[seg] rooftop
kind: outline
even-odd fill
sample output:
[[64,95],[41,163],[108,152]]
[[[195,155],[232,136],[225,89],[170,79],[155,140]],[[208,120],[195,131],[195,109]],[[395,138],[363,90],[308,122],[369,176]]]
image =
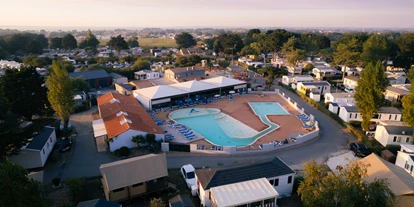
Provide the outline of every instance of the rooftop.
[[383,126],[389,134],[396,135],[401,135],[412,136],[413,134],[413,128],[412,128],[408,126],[391,126],[387,125],[389,126]]
[[[401,111],[399,109],[392,107],[381,107],[379,111],[379,113],[392,114],[401,114]],[[343,106],[343,108],[345,108],[347,112],[359,112],[359,110],[354,106]]]
[[335,98],[353,98],[355,94],[353,93],[328,93],[326,94],[325,95],[325,96],[329,94],[330,95]]
[[130,96],[126,96],[114,93],[111,92],[102,96],[98,97],[98,106],[101,118],[103,119],[104,123],[107,133],[108,139],[113,138],[126,131],[132,129],[148,133],[157,134],[162,134],[163,132],[160,128],[149,115],[146,110],[142,107],[134,97]]
[[401,95],[409,95],[410,93],[409,88],[407,91],[407,88],[403,87],[398,87],[388,86],[386,90],[389,92],[390,92]]
[[264,178],[269,178],[294,173],[294,171],[276,156],[273,160],[265,162],[258,163],[236,167],[221,169],[200,169],[195,171],[198,178],[200,182],[204,189],[209,189],[214,187],[247,181],[255,179]]
[[315,82],[301,82],[302,85],[307,86],[330,86],[330,83],[326,81],[317,81]]
[[343,79],[347,79],[353,81],[358,81],[359,79],[359,77],[353,76],[347,76]]
[[79,72],[73,72],[68,74],[70,77],[75,78],[81,78],[85,80],[96,79],[102,78],[106,78],[110,77],[106,71],[102,69],[98,70],[94,70]]
[[183,73],[189,71],[195,70],[196,71],[202,71],[200,70],[204,71],[205,69],[203,67],[197,66],[194,66],[190,67],[179,67],[173,68],[166,70],[166,72],[168,71],[172,71],[174,73]]
[[113,73],[111,73],[108,75],[114,78],[124,78],[126,77],[117,73],[111,72]]
[[169,200],[170,206],[171,207],[194,207],[194,205],[191,199],[188,195],[182,195],[180,194],[174,197]]
[[41,131],[37,132],[36,136],[35,136],[25,148],[28,149],[42,150],[44,146],[53,132],[55,131],[55,128],[46,126]]
[[121,207],[121,204],[105,200],[106,199],[93,199],[95,200],[90,200],[81,202],[75,207]]

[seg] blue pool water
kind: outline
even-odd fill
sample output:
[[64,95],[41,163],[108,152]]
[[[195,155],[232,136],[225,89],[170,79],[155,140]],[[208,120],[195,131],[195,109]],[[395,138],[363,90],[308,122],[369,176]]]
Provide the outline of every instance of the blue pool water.
[[[250,102],[249,104],[255,113],[259,116],[262,121],[270,127],[258,133],[250,138],[235,138],[228,135],[229,133],[228,128],[235,128],[235,124],[241,130],[249,131],[246,129],[241,129],[248,127],[239,122],[230,120],[223,122],[216,121],[218,116],[225,115],[216,111],[214,114],[214,110],[209,110],[209,113],[205,113],[201,111],[200,115],[192,114],[188,113],[190,109],[181,109],[173,112],[170,117],[176,121],[186,126],[200,134],[213,144],[221,146],[245,146],[250,144],[264,135],[278,128],[279,126],[269,121],[266,117],[266,115],[283,115],[288,113],[278,102]],[[223,129],[223,128],[227,130],[227,135]]]

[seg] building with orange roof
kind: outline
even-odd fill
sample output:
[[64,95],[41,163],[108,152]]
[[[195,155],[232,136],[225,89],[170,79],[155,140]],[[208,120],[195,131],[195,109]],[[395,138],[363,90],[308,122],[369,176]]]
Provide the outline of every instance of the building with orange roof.
[[131,148],[136,147],[135,143],[131,141],[133,136],[140,135],[153,134],[156,136],[156,140],[164,140],[164,133],[161,129],[149,115],[147,112],[133,96],[126,96],[114,93],[111,92],[97,98],[99,115],[101,119],[93,121],[93,125],[95,137],[101,136],[105,136],[110,151],[114,151],[124,146]]

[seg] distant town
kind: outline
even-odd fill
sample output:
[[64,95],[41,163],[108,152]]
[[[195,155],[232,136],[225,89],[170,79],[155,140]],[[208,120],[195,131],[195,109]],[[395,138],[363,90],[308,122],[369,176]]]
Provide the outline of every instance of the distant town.
[[0,46],[0,189],[14,189],[0,194],[0,206],[152,207],[199,207],[350,206],[411,206],[414,201],[414,147],[413,143],[414,113],[414,89],[410,86],[414,79],[414,33],[412,29],[362,28],[201,28],[77,29],[56,29],[0,27]]

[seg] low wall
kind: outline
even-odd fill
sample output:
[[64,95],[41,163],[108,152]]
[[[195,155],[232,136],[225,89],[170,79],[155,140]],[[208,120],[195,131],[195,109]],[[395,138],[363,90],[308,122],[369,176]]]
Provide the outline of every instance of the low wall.
[[[205,145],[203,150],[201,145],[194,144],[190,144],[190,153],[218,154],[238,154],[255,153],[259,153],[279,150],[284,149],[302,144],[307,142],[318,137],[320,132],[317,122],[312,114],[307,114],[314,123],[315,129],[310,132],[305,134],[301,134],[298,136],[291,136],[297,139],[296,141],[288,144],[276,145],[272,143],[268,144],[262,144],[258,147],[244,146],[240,147],[232,146],[223,146],[221,150],[212,150],[211,147],[213,145]],[[305,113],[304,107],[302,108],[294,101],[284,93],[282,93],[277,89],[274,91],[252,91],[251,94],[276,94],[281,96],[285,100],[301,114]],[[168,150],[167,147],[164,147],[163,150]]]

